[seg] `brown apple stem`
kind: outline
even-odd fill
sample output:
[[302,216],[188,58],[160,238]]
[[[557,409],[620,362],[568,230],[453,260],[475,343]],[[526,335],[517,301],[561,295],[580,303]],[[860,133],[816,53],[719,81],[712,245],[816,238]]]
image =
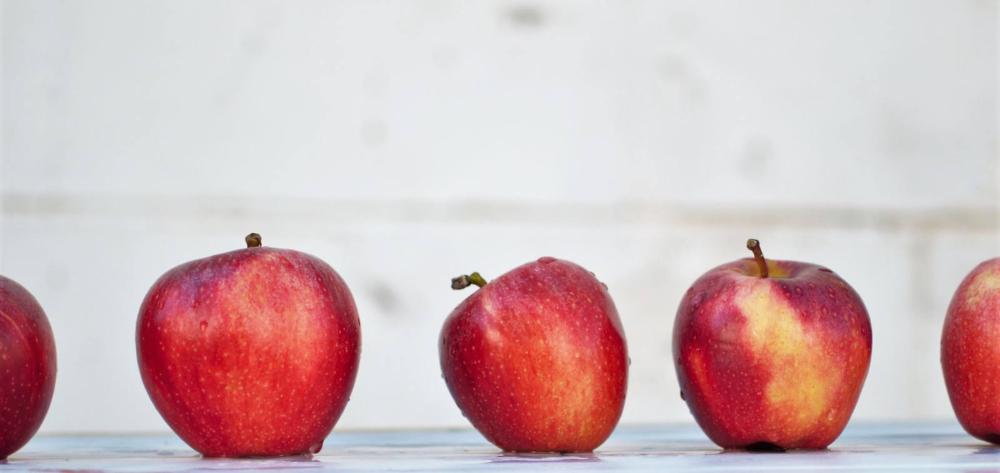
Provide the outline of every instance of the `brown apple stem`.
[[244,238],[248,248],[253,248],[262,246],[262,238],[260,234],[256,233],[250,233]]
[[769,274],[767,264],[762,252],[759,241],[752,238],[748,240],[746,245],[748,249],[752,251],[755,259],[759,267],[760,275],[761,278],[767,278]]
[[478,287],[486,286],[487,282],[478,272],[474,272],[468,275],[462,275],[452,279],[451,284],[452,289],[457,290],[463,289],[471,285],[475,285]]

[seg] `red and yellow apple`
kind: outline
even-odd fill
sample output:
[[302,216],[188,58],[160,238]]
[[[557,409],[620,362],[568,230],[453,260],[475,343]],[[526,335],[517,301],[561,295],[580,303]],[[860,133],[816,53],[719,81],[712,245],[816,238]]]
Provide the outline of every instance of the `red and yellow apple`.
[[756,258],[742,259],[716,267],[699,278],[682,298],[674,324],[673,351],[681,394],[700,427],[713,442],[726,449],[822,449],[832,443],[846,426],[858,399],[869,367],[872,339],[869,316],[859,295],[842,279],[824,266],[792,261],[765,260],[755,239],[747,242]]
[[624,333],[614,304],[604,285],[585,269],[571,262],[546,257],[514,269],[488,283],[477,273],[453,279],[452,288],[459,289],[472,285],[480,286],[449,315],[442,330],[439,345],[443,377],[460,410],[486,439],[507,452],[590,452],[604,442],[617,424],[624,405],[629,361]]
[[947,388],[953,409],[960,423],[969,434],[984,441],[1000,444],[1000,266],[1000,257],[981,263],[968,274],[958,287],[947,310],[941,342],[941,361]]
[[167,272],[150,289],[139,312],[136,340],[140,373],[153,403],[166,422],[190,446],[206,456],[230,457],[295,455],[317,453],[347,404],[355,380],[360,354],[360,322],[350,290],[336,272],[320,259],[297,251],[262,247],[257,233],[247,236],[247,248],[185,263]]
[[14,281],[0,275],[0,461],[27,444],[44,420],[52,398],[56,375],[56,353],[53,335],[45,313],[33,296],[23,287]]

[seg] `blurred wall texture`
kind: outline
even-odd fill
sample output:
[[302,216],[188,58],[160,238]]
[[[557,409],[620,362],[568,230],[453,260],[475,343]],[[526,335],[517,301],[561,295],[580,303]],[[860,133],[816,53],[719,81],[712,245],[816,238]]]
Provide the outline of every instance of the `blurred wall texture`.
[[11,0],[2,2],[2,167],[0,271],[34,291],[51,318],[58,341],[60,373],[45,432],[166,430],[141,386],[135,361],[134,324],[140,300],[157,276],[181,262],[241,247],[245,233],[259,231],[268,245],[304,250],[330,262],[352,287],[361,313],[364,341],[360,375],[340,428],[380,428],[466,425],[440,378],[436,342],[442,320],[465,295],[449,290],[449,277],[477,269],[489,278],[545,254],[571,259],[594,271],[610,288],[623,318],[633,363],[624,423],[691,421],[678,393],[671,357],[671,325],[679,300],[693,279],[717,264],[748,255],[743,245],[748,236],[760,237],[768,257],[823,262],[852,283],[868,304],[876,337],[872,367],[855,419],[951,418],[938,363],[939,330],[951,293],[973,264],[998,254],[997,2],[991,1],[666,2],[651,0],[612,2],[527,0],[507,1],[85,1]]

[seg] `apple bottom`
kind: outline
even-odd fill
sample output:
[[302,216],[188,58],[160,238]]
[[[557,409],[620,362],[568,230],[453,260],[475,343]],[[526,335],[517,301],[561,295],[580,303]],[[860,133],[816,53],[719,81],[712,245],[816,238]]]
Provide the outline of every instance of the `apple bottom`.
[[950,400],[957,418],[966,432],[981,440],[995,444],[1000,444],[1000,365],[996,364],[1000,357],[1000,348],[995,346],[996,334],[984,329],[965,331],[964,335],[953,326],[951,330],[946,329],[942,355],[946,384]]
[[[147,364],[143,376],[154,405],[173,430],[189,445],[207,457],[253,457],[303,455],[318,452],[346,406],[357,360],[353,346],[341,346],[298,337],[298,346],[313,348],[304,351],[290,350],[290,345],[246,343],[252,350],[232,352],[214,344],[177,346],[163,341],[168,353],[188,353],[184,363],[179,359],[166,363],[147,352],[143,360]],[[160,342],[148,346],[160,347]]]
[[540,338],[533,342],[523,341],[517,349],[510,352],[484,351],[487,357],[473,360],[457,358],[446,364],[444,374],[454,398],[465,416],[491,443],[508,452],[590,452],[604,442],[614,429],[623,408],[626,382],[622,374],[627,368],[627,360],[621,347],[615,355],[596,360],[597,350],[589,357],[586,350],[575,347],[552,348],[551,339]]
[[741,350],[723,349],[710,354],[694,349],[684,357],[682,363],[686,368],[681,379],[684,396],[696,420],[712,441],[726,449],[788,450],[793,449],[823,449],[833,442],[846,426],[860,392],[857,372],[830,364],[821,364],[816,368],[786,360],[754,359]]
[[[16,347],[4,346],[4,337],[0,334],[0,354],[3,359],[0,363],[0,373],[4,373],[8,376],[0,380],[0,461],[2,461],[25,445],[34,435],[44,420],[53,392],[54,369],[50,375],[42,362],[30,361],[24,362],[24,357],[10,354],[18,351]],[[3,317],[0,317],[0,326],[3,326]],[[6,363],[8,360],[23,363]]]

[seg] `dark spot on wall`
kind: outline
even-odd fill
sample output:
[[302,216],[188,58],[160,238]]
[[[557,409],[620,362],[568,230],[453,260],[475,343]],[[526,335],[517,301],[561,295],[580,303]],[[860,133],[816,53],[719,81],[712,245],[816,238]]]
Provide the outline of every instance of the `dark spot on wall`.
[[383,313],[392,315],[398,312],[401,304],[398,296],[393,288],[385,282],[381,281],[377,281],[368,285],[367,290],[368,294],[374,302],[378,310]]
[[655,71],[659,78],[669,90],[688,101],[697,102],[703,101],[709,84],[685,58],[677,54],[667,54],[656,60]]
[[506,10],[506,16],[507,20],[517,27],[530,28],[537,28],[543,25],[545,21],[545,16],[541,9],[535,6],[534,5],[515,5]]

